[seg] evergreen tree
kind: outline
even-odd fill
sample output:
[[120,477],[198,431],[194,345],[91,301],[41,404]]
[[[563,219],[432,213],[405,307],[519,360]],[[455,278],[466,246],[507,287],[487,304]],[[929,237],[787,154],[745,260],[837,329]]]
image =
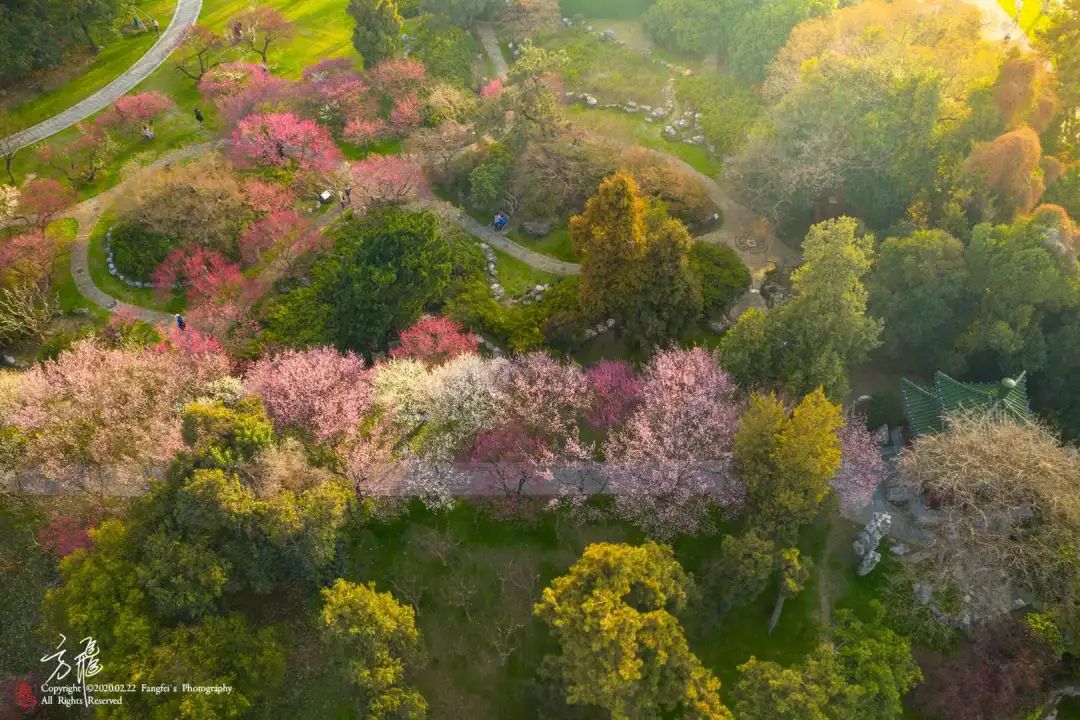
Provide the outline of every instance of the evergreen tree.
[[364,60],[365,66],[372,67],[382,60],[393,56],[401,49],[402,41],[401,37],[403,22],[396,0],[350,0],[348,11],[355,21],[355,28],[353,32],[353,45]]

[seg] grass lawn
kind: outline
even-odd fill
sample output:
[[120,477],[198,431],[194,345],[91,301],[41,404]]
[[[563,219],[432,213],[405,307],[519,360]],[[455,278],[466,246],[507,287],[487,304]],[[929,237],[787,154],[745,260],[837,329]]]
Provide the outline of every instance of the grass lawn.
[[[1043,0],[1023,0],[1023,4],[1020,14],[1020,27],[1025,33],[1029,33],[1035,29],[1045,27],[1049,20],[1042,12]],[[1017,13],[1016,0],[998,0],[998,3],[1011,18],[1015,18]]]
[[101,218],[89,237],[89,270],[91,277],[98,288],[115,298],[127,303],[166,312],[174,313],[183,312],[186,300],[183,294],[177,293],[164,302],[155,289],[131,288],[110,274],[108,270],[105,246],[105,234],[115,219],[107,212]]
[[556,275],[535,269],[525,263],[493,247],[496,256],[496,264],[499,281],[510,298],[521,295],[539,285],[552,284],[556,279]]
[[714,178],[723,174],[723,162],[711,155],[706,148],[679,142],[670,142],[662,136],[663,124],[647,124],[640,115],[631,115],[615,110],[585,108],[580,106],[571,106],[567,108],[568,115],[576,122],[592,129],[604,137],[619,139],[672,155],[684,161],[700,172]]
[[[63,77],[64,82],[56,87],[51,87],[36,95],[29,97],[8,111],[20,129],[28,127],[61,111],[82,100],[106,85],[121,74],[144,54],[156,41],[156,35],[150,30],[136,33],[126,32],[120,37],[106,41],[104,48],[78,74]],[[149,23],[148,18],[156,18],[164,31],[171,19],[178,0],[137,0],[136,5],[140,19]]]
[[580,259],[573,247],[570,236],[569,227],[564,225],[558,228],[548,235],[542,238],[535,238],[531,237],[519,229],[514,229],[509,232],[508,237],[517,243],[534,251],[557,259],[569,262],[578,262]]

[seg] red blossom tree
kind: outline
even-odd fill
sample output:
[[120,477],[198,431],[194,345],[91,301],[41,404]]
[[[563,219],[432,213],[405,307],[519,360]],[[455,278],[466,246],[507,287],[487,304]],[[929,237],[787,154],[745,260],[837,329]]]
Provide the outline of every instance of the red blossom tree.
[[426,186],[423,172],[419,165],[407,159],[397,156],[371,155],[350,167],[354,194],[365,207],[387,204],[404,203],[415,199]]
[[19,203],[15,218],[28,227],[33,228],[39,235],[43,235],[49,224],[59,216],[60,212],[74,205],[78,199],[76,191],[69,186],[56,180],[46,178],[30,180],[21,190]]
[[281,273],[288,275],[294,272],[299,259],[305,254],[316,248],[323,236],[317,227],[309,220],[290,210],[277,210],[252,224],[239,239],[239,247],[242,259],[248,266],[257,264],[263,254],[269,251],[272,255],[272,266]]
[[254,115],[241,119],[233,133],[233,154],[238,163],[330,172],[340,164],[342,157],[326,128],[310,120],[301,119],[290,113]]
[[482,97],[486,99],[493,98],[500,98],[506,91],[503,79],[497,78],[492,80],[482,88],[480,93]]
[[277,10],[271,6],[261,5],[250,9],[237,17],[234,21],[240,29],[241,38],[250,50],[258,54],[264,64],[268,64],[268,52],[271,45],[285,41],[294,36],[295,26]]
[[216,251],[198,246],[174,249],[152,275],[152,279],[156,287],[168,293],[179,287],[186,290],[190,301],[198,303],[219,295],[229,287],[234,286],[244,280],[239,266]]
[[715,504],[729,506],[739,503],[744,492],[730,476],[732,445],[740,414],[733,381],[718,365],[716,357],[702,349],[664,351],[654,356],[644,373],[640,405],[623,428],[612,435],[605,446],[606,467],[621,515],[658,537],[669,538],[679,533],[692,533],[708,526],[708,508]]
[[406,357],[420,360],[430,367],[444,363],[453,358],[463,354],[476,353],[479,346],[479,339],[476,335],[464,331],[458,322],[442,316],[430,316],[426,315],[400,334],[398,346],[391,351],[391,356],[395,358]]
[[61,557],[65,557],[76,550],[86,547],[91,543],[87,531],[97,523],[97,519],[92,517],[84,519],[77,518],[69,515],[56,515],[51,518],[46,526],[38,530],[37,541],[41,546]]
[[320,441],[337,440],[354,435],[371,403],[372,395],[369,374],[362,359],[351,353],[341,354],[329,347],[301,351],[291,350],[273,357],[261,359],[252,366],[245,379],[246,388],[262,397],[268,413],[278,428],[297,427],[309,431]]
[[103,127],[114,127],[128,133],[136,133],[145,125],[150,123],[173,106],[173,100],[159,92],[151,91],[127,95],[119,99],[95,120],[96,124]]
[[586,419],[596,428],[608,428],[621,424],[635,408],[639,401],[643,384],[632,366],[622,361],[603,360],[585,372],[593,393],[593,401]]

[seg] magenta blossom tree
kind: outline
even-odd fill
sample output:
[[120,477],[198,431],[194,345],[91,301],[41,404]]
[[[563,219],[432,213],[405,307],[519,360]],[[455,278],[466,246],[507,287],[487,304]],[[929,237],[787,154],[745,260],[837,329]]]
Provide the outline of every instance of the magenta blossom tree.
[[830,484],[839,499],[842,511],[846,514],[851,515],[870,504],[878,486],[886,474],[887,468],[877,441],[865,425],[865,418],[857,414],[849,413],[844,426],[838,432],[841,448],[841,464]]
[[429,366],[440,365],[460,355],[477,352],[479,345],[479,338],[474,334],[464,331],[461,325],[455,321],[446,317],[425,315],[399,336],[399,345],[390,352],[393,358],[405,357],[417,359]]
[[252,224],[241,236],[238,243],[242,260],[249,266],[257,264],[265,253],[269,252],[272,257],[272,266],[279,272],[287,276],[293,273],[300,258],[317,247],[323,235],[312,222],[291,210],[277,210]]
[[667,539],[681,533],[692,533],[708,528],[710,506],[737,504],[743,493],[730,474],[733,438],[738,426],[739,406],[735,397],[736,388],[730,376],[719,368],[716,357],[703,349],[663,351],[654,357],[644,373],[640,405],[622,428],[612,434],[605,446],[606,468],[620,515],[657,537]]
[[327,173],[332,171],[342,162],[342,157],[326,128],[310,120],[301,119],[291,113],[252,115],[241,120],[233,133],[233,156],[239,164],[309,170]]
[[595,427],[603,429],[622,424],[638,404],[643,384],[633,367],[622,361],[603,360],[585,372],[592,390],[593,398],[587,417],[588,421]]
[[255,362],[245,379],[246,388],[262,397],[268,413],[278,428],[297,427],[310,431],[319,441],[339,440],[356,432],[364,415],[371,404],[372,394],[369,375],[362,359],[351,353],[341,354],[329,347],[301,351],[292,350]]

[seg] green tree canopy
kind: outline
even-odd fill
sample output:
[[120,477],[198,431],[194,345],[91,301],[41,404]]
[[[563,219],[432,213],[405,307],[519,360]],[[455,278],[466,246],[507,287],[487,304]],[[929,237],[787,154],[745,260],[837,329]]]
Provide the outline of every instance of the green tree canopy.
[[399,12],[396,0],[349,0],[348,12],[354,20],[353,44],[367,67],[372,67],[382,60],[393,56],[401,49],[403,20]]

